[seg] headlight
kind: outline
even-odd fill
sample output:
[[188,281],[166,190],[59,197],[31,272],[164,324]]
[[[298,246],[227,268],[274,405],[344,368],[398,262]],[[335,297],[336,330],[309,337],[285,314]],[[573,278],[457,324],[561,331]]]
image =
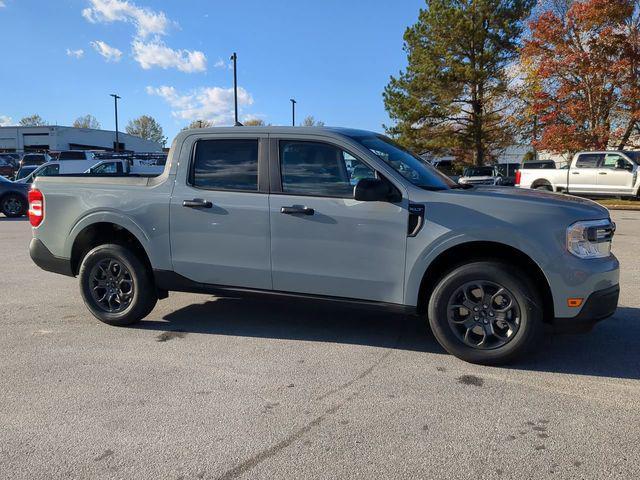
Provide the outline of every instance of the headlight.
[[585,221],[576,222],[568,227],[567,232],[567,250],[574,255],[580,258],[598,258],[609,257],[611,250],[611,243],[615,229],[615,224],[608,219],[603,220]]

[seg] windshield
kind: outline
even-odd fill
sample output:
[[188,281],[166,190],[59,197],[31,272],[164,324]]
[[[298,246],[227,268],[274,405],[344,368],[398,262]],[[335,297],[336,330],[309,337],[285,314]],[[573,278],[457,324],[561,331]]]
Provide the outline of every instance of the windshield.
[[16,176],[16,179],[21,179],[27,176],[34,171],[37,167],[35,166],[26,166],[28,167],[24,167],[19,170]]
[[467,167],[462,174],[466,177],[481,176],[493,176],[493,167]]
[[454,187],[456,186],[455,182],[445,175],[437,170],[426,161],[415,155],[387,137],[380,135],[371,134],[366,136],[349,136],[354,140],[375,154],[387,164],[415,186],[430,190],[442,190]]

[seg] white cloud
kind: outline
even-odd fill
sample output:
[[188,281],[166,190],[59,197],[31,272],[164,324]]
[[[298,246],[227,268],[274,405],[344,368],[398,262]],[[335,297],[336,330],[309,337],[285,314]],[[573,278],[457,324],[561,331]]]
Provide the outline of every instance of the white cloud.
[[0,8],[2,8],[6,7],[6,5],[4,1],[2,0],[0,0]]
[[110,61],[118,62],[121,58],[122,54],[122,51],[105,43],[105,42],[98,40],[90,42],[90,45],[102,56],[109,62]]
[[92,23],[108,23],[119,21],[135,24],[137,36],[144,38],[151,34],[160,35],[165,35],[170,22],[163,11],[157,12],[151,9],[144,7],[140,7],[131,2],[123,0],[90,0],[91,7],[86,8],[82,10],[82,16]]
[[[0,115],[0,126],[6,126],[13,125],[13,121],[11,117],[6,115]],[[2,3],[1,0],[0,0],[0,4]]]
[[[82,16],[91,23],[102,23],[123,22],[133,24],[136,30],[131,43],[132,55],[144,70],[156,67],[165,69],[175,68],[183,72],[189,73],[206,71],[207,65],[205,53],[197,50],[173,49],[167,46],[161,39],[166,34],[170,25],[176,23],[169,20],[163,11],[159,11],[139,6],[129,0],[89,0],[90,6],[82,10]],[[110,58],[115,61],[119,60],[122,52],[116,49],[121,54]],[[94,46],[101,54],[101,50]]]
[[66,52],[67,56],[73,57],[77,59],[82,58],[84,54],[84,50],[82,49],[72,50],[68,48],[67,47]]
[[206,71],[206,58],[203,52],[195,50],[191,51],[182,49],[176,50],[169,48],[162,42],[157,39],[146,43],[136,39],[132,43],[132,49],[134,58],[140,65],[144,69],[149,69],[153,67],[159,67],[165,69],[170,68],[174,68],[187,73]]
[[232,64],[229,63],[229,64],[224,61],[224,60],[220,58],[214,65],[215,68],[220,68],[224,69],[228,68],[230,69],[232,68]]
[[[150,95],[155,95],[163,98],[172,109],[172,115],[177,118],[185,120],[196,120],[201,119],[210,121],[215,125],[233,124],[234,114],[233,88],[207,87],[202,87],[185,94],[180,94],[174,87],[168,86],[153,87],[148,86],[145,91]],[[253,98],[244,88],[238,87],[238,103],[239,109],[253,104]]]

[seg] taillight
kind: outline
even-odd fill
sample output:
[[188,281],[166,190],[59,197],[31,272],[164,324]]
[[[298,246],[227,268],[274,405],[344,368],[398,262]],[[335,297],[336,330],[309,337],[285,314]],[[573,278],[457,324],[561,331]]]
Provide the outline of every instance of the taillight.
[[36,227],[40,225],[44,218],[44,201],[43,194],[37,189],[33,189],[28,192],[29,209],[28,213],[30,222],[32,226]]
[[520,185],[521,179],[521,172],[518,168],[515,173],[515,185]]

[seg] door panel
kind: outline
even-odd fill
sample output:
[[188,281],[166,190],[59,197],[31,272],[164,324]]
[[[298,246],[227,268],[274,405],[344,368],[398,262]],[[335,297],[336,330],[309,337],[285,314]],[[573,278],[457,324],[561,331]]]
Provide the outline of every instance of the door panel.
[[271,250],[273,286],[274,290],[397,303],[402,303],[403,297],[406,242],[408,216],[406,200],[396,204],[385,202],[362,202],[353,199],[353,187],[359,179],[372,177],[377,174],[366,162],[336,145],[315,141],[282,140],[272,150],[272,165],[276,161],[276,168],[271,170],[281,179],[282,193],[271,193],[270,198]]
[[[190,177],[177,177],[171,200],[170,211],[171,250],[174,271],[196,282],[261,289],[271,289],[269,221],[269,199],[267,193],[258,190],[258,174],[262,175],[262,167],[258,168],[258,155],[266,158],[267,150],[256,136],[244,137],[236,135],[233,139],[214,137],[201,139],[193,146],[193,162]],[[248,142],[233,142],[243,140]]]
[[[273,286],[275,290],[353,298],[402,304],[407,225],[408,217],[405,206],[383,202],[361,202],[349,199],[326,198],[271,194],[271,248],[273,275]],[[314,209],[314,215],[280,213],[285,206],[300,206]]]
[[600,193],[619,194],[629,194],[633,192],[633,186],[635,177],[634,173],[622,168],[615,168],[620,160],[626,164],[631,165],[629,161],[621,155],[614,153],[606,155],[602,163],[598,169],[598,190]]
[[589,153],[579,155],[575,165],[569,170],[569,192],[580,193],[597,193],[598,189],[598,166],[603,155],[601,154],[593,154]]

